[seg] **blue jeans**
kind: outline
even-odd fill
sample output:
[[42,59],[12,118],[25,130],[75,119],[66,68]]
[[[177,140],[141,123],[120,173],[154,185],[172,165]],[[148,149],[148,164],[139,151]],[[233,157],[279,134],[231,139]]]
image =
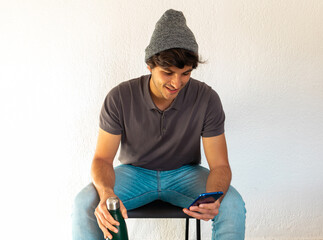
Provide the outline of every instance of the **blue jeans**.
[[[115,168],[116,181],[114,191],[116,195],[120,198],[128,210],[134,209],[146,204],[157,199],[169,202],[174,205],[187,208],[200,193],[205,192],[207,179],[209,170],[203,167],[196,165],[186,165],[176,170],[164,171],[157,171],[136,167],[129,165],[121,165]],[[231,186],[230,187],[220,206],[219,213],[212,221],[212,239],[223,240],[237,240],[244,239],[245,229],[245,205],[239,193]],[[72,221],[73,240],[100,240],[104,239],[102,232],[98,226],[94,212],[99,202],[99,197],[93,184],[91,183],[82,190],[75,198]]]

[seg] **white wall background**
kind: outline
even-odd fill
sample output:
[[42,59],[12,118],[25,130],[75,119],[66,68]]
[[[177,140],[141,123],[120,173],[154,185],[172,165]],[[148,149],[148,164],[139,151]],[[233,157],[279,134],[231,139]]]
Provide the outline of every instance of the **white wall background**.
[[[71,239],[70,215],[73,198],[78,191],[90,181],[90,166],[95,147],[98,128],[98,118],[101,105],[107,92],[118,83],[147,73],[144,62],[144,50],[148,43],[156,22],[166,9],[172,8],[184,11],[188,24],[195,34],[200,47],[200,54],[208,63],[199,67],[192,76],[211,85],[220,95],[227,115],[226,130],[230,160],[233,172],[232,184],[239,190],[246,202],[247,210],[246,239],[323,239],[323,147],[323,0],[261,0],[219,1],[167,0],[159,1],[143,0],[139,1],[83,0],[16,0],[8,1],[0,0],[0,84],[1,188],[1,239]],[[179,220],[128,220],[128,227],[132,240],[179,239],[184,235],[184,222]],[[210,239],[211,226],[209,222],[202,225],[203,239]]]

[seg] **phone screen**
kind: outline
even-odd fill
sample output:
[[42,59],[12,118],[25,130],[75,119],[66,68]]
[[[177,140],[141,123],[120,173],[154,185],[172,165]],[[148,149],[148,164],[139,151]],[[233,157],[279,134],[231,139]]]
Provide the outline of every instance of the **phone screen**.
[[188,208],[188,209],[192,206],[197,206],[203,203],[212,203],[219,199],[223,194],[223,192],[211,192],[209,193],[204,193],[200,194],[200,195]]

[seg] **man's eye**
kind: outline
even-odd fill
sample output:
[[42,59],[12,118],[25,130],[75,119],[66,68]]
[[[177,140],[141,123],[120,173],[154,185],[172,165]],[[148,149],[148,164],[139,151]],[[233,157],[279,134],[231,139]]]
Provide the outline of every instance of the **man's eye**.
[[169,72],[164,72],[166,75],[171,76],[173,74]]

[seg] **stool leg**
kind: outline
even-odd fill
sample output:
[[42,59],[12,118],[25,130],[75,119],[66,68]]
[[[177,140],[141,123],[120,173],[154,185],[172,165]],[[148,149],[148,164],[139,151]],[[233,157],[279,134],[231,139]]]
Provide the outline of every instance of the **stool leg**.
[[201,240],[200,224],[200,220],[196,219],[196,226],[197,240]]
[[185,240],[188,240],[189,226],[189,218],[186,218],[186,223],[185,236]]

